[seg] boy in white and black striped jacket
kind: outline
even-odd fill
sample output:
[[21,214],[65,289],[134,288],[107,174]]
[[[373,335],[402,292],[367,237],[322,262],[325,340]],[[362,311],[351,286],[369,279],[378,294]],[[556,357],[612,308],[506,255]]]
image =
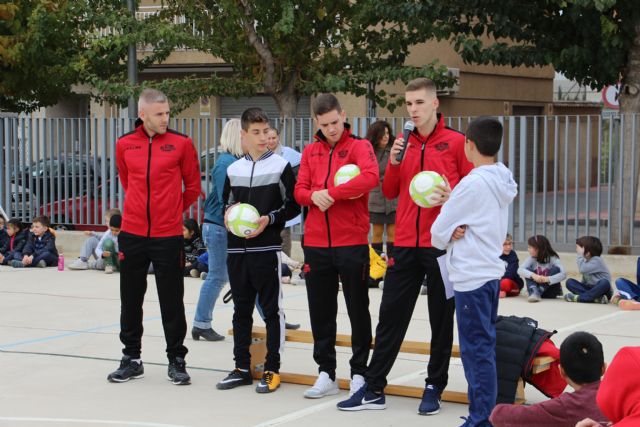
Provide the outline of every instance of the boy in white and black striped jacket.
[[237,203],[248,203],[257,209],[260,215],[258,222],[259,227],[244,239],[229,233],[227,262],[229,279],[234,301],[233,327],[234,331],[234,357],[236,368],[217,385],[217,389],[230,389],[240,385],[252,384],[249,347],[251,342],[252,319],[256,295],[263,310],[267,331],[267,351],[264,374],[255,392],[266,393],[275,391],[279,386],[280,354],[284,347],[284,332],[285,326],[280,279],[280,254],[282,243],[280,235],[286,221],[296,217],[300,212],[300,208],[296,203],[293,196],[295,180],[290,164],[284,159],[267,149],[267,134],[270,128],[267,115],[260,108],[250,108],[243,113],[241,119],[242,130],[241,134],[247,150],[247,154],[229,166],[223,192],[223,202],[227,208]]

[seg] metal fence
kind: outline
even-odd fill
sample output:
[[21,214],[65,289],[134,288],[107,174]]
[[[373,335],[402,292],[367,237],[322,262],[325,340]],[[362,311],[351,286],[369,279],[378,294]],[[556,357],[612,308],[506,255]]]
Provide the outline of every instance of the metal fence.
[[[636,158],[638,115],[610,115],[606,116],[507,116],[499,118],[504,126],[503,146],[497,158],[510,168],[519,186],[519,194],[510,208],[510,230],[520,248],[530,235],[545,234],[558,249],[572,249],[577,236],[597,235],[605,246],[625,245],[640,249],[635,203],[628,208],[631,221],[623,225],[623,199],[636,201],[637,179],[623,182],[624,175],[638,176],[639,165],[631,161],[631,171],[623,169],[625,152]],[[104,211],[112,207],[123,207],[124,193],[118,181],[115,160],[115,143],[118,136],[131,130],[134,123],[128,119],[100,118],[38,118],[25,116],[0,119],[0,204],[9,215],[27,222],[37,215],[48,215],[54,224],[68,228],[96,227],[102,224]],[[211,186],[209,173],[217,157],[219,136],[227,119],[209,118],[172,118],[171,127],[192,137],[197,150],[201,155],[202,188],[207,194]],[[281,130],[282,143],[301,151],[312,139],[314,126],[310,118],[276,119],[272,124]],[[368,126],[378,118],[359,117],[349,119],[354,133],[364,136]],[[446,118],[447,126],[464,132],[471,117]],[[201,219],[204,200],[200,200],[187,215]],[[402,132],[403,118],[388,118],[395,133]],[[624,134],[625,123],[633,129],[630,138]]]

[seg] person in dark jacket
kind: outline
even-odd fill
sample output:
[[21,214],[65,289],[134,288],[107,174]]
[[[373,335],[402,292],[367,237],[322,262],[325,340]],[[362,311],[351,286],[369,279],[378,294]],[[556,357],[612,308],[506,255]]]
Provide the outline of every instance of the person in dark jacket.
[[199,264],[198,259],[199,256],[206,252],[206,247],[202,241],[200,228],[197,222],[193,218],[184,219],[183,226],[184,247],[185,259],[184,277],[190,276],[195,278],[200,277],[201,272],[205,272],[205,266]]
[[[280,272],[282,242],[281,233],[286,222],[300,214],[300,209],[293,197],[295,179],[291,166],[288,161],[267,149],[267,136],[270,128],[268,116],[259,108],[249,108],[243,112],[241,119],[242,130],[241,134],[247,149],[247,155],[228,166],[222,199],[227,208],[239,203],[249,203],[259,212],[258,227],[245,237],[239,237],[229,232],[228,237],[227,269],[234,302],[233,324],[235,369],[216,385],[218,389],[225,390],[252,383],[250,344],[256,296],[263,311],[267,332],[267,351],[262,378],[255,390],[259,393],[268,393],[276,391],[280,384],[280,355],[284,348],[284,318]],[[225,213],[225,225],[229,214],[228,208]]]
[[505,273],[500,281],[500,298],[518,296],[524,285],[522,278],[518,275],[519,261],[516,253],[513,249],[513,238],[511,234],[507,234],[503,246],[503,252],[500,258],[505,264]]
[[[369,194],[369,208],[370,222],[372,225],[372,234],[371,245],[375,251],[379,254],[386,251],[387,257],[391,257],[395,238],[395,216],[397,204],[397,199],[387,199],[382,192],[382,185],[390,154],[391,146],[389,143],[392,132],[391,126],[385,120],[380,120],[375,122],[368,128],[366,138],[372,144],[378,165],[379,175],[379,183]],[[383,252],[383,235],[386,228],[386,250]]]
[[187,329],[183,299],[184,295],[182,215],[201,195],[200,173],[198,156],[191,138],[168,128],[170,111],[168,99],[162,92],[152,89],[145,89],[140,96],[138,105],[140,122],[134,130],[118,139],[116,147],[116,159],[120,181],[126,194],[121,231],[118,237],[120,265],[121,325],[120,339],[124,346],[120,367],[106,378],[112,382],[123,382],[143,376],[144,371],[141,359],[141,342],[143,330],[143,313],[142,308],[147,285],[147,272],[151,263],[153,264],[167,347],[168,367],[168,377],[174,385],[190,385],[190,377],[186,371],[185,357],[188,350],[183,344]]
[[35,217],[32,223],[32,232],[29,236],[22,252],[22,260],[15,260],[10,263],[14,268],[31,267],[38,267],[42,268],[57,265],[58,261],[58,253],[55,244],[55,237],[49,230],[50,222],[48,217],[44,216]]
[[0,248],[0,265],[8,265],[11,261],[18,260],[18,261],[22,260],[22,252],[29,236],[29,230],[24,229],[22,222],[18,219],[12,219],[8,222],[6,231],[7,235],[7,240]]

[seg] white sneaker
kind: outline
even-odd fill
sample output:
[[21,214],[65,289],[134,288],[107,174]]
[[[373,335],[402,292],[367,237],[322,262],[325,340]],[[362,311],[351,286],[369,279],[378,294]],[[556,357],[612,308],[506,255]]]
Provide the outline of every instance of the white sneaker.
[[88,263],[80,258],[78,258],[67,267],[71,270],[87,270],[88,268]]
[[353,396],[353,395],[365,385],[365,380],[363,376],[362,375],[354,374],[350,382],[350,388],[349,397]]
[[305,398],[315,399],[337,394],[339,392],[339,388],[337,382],[330,379],[329,375],[325,372],[320,372],[320,373],[313,386],[309,389],[305,390],[304,395]]
[[109,265],[105,266],[105,273],[108,274],[113,274],[114,270],[114,267],[112,265]]

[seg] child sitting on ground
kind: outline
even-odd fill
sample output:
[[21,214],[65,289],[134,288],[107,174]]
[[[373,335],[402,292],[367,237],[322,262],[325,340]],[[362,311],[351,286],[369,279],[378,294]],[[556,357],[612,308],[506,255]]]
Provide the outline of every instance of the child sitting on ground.
[[[94,231],[85,231],[85,233],[88,237],[83,244],[80,253],[80,257],[73,261],[68,267],[71,270],[84,270],[92,268],[100,269],[95,262],[101,261],[101,257],[96,253],[96,249],[105,233],[98,233]],[[117,208],[106,210],[104,217],[104,223],[107,227],[109,229],[110,218],[114,215],[121,215],[121,211]],[[90,263],[92,255],[96,260]]]
[[617,305],[624,310],[640,310],[640,256],[637,260],[636,275],[637,284],[625,278],[620,278],[616,279],[615,284],[618,292],[613,297],[611,302]]
[[566,273],[559,259],[559,255],[554,251],[548,239],[542,235],[536,235],[528,238],[528,250],[530,257],[525,260],[518,270],[518,274],[525,278],[527,288],[529,296],[528,301],[533,303],[540,301],[541,298],[552,299],[562,295],[561,281],[566,278]]
[[14,260],[22,260],[22,252],[27,242],[29,231],[25,229],[21,221],[14,218],[9,221],[6,229],[7,237],[6,245],[0,246],[0,265],[7,265]]
[[606,304],[612,296],[611,281],[611,276],[608,268],[601,257],[602,251],[602,246],[601,242],[597,237],[589,236],[583,236],[576,240],[577,263],[579,271],[583,276],[582,282],[571,278],[567,280],[566,286],[569,291],[565,296],[565,301],[572,302],[593,303],[593,302]]
[[601,420],[606,419],[599,409],[596,404],[596,397],[600,384],[600,379],[606,369],[602,345],[595,336],[586,332],[575,332],[567,337],[560,347],[560,372],[570,386],[574,389],[574,393],[564,393],[556,398],[529,406],[516,404],[500,404],[495,407],[490,417],[490,421],[494,427],[527,426],[540,426],[573,427],[578,422],[586,417]]
[[206,252],[206,248],[201,238],[201,234],[199,224],[193,219],[190,218],[183,221],[183,229],[184,245],[185,261],[184,276],[186,277],[190,276],[196,278],[200,277],[201,273],[205,272],[204,268],[205,264],[198,263],[198,257]]
[[106,274],[112,274],[115,270],[119,270],[118,243],[118,237],[121,228],[122,216],[118,214],[113,214],[109,220],[109,228],[106,233],[103,234],[95,251],[95,253],[98,258],[96,262],[96,270],[104,270]]
[[14,260],[10,263],[14,268],[33,267],[38,267],[42,268],[57,265],[58,261],[58,253],[55,244],[55,237],[49,229],[50,221],[47,216],[39,216],[34,219],[31,227],[32,231],[24,248],[22,260]]
[[504,261],[505,265],[505,273],[500,281],[500,298],[518,296],[524,285],[522,278],[518,275],[519,261],[517,254],[513,249],[513,238],[511,234],[507,234],[503,246],[503,250],[500,259]]
[[577,427],[601,427],[613,425],[617,427],[636,427],[640,425],[640,389],[637,384],[640,379],[640,347],[622,347],[614,357],[602,380],[596,399],[599,409],[613,422],[601,421],[597,419],[586,418],[575,426]]

